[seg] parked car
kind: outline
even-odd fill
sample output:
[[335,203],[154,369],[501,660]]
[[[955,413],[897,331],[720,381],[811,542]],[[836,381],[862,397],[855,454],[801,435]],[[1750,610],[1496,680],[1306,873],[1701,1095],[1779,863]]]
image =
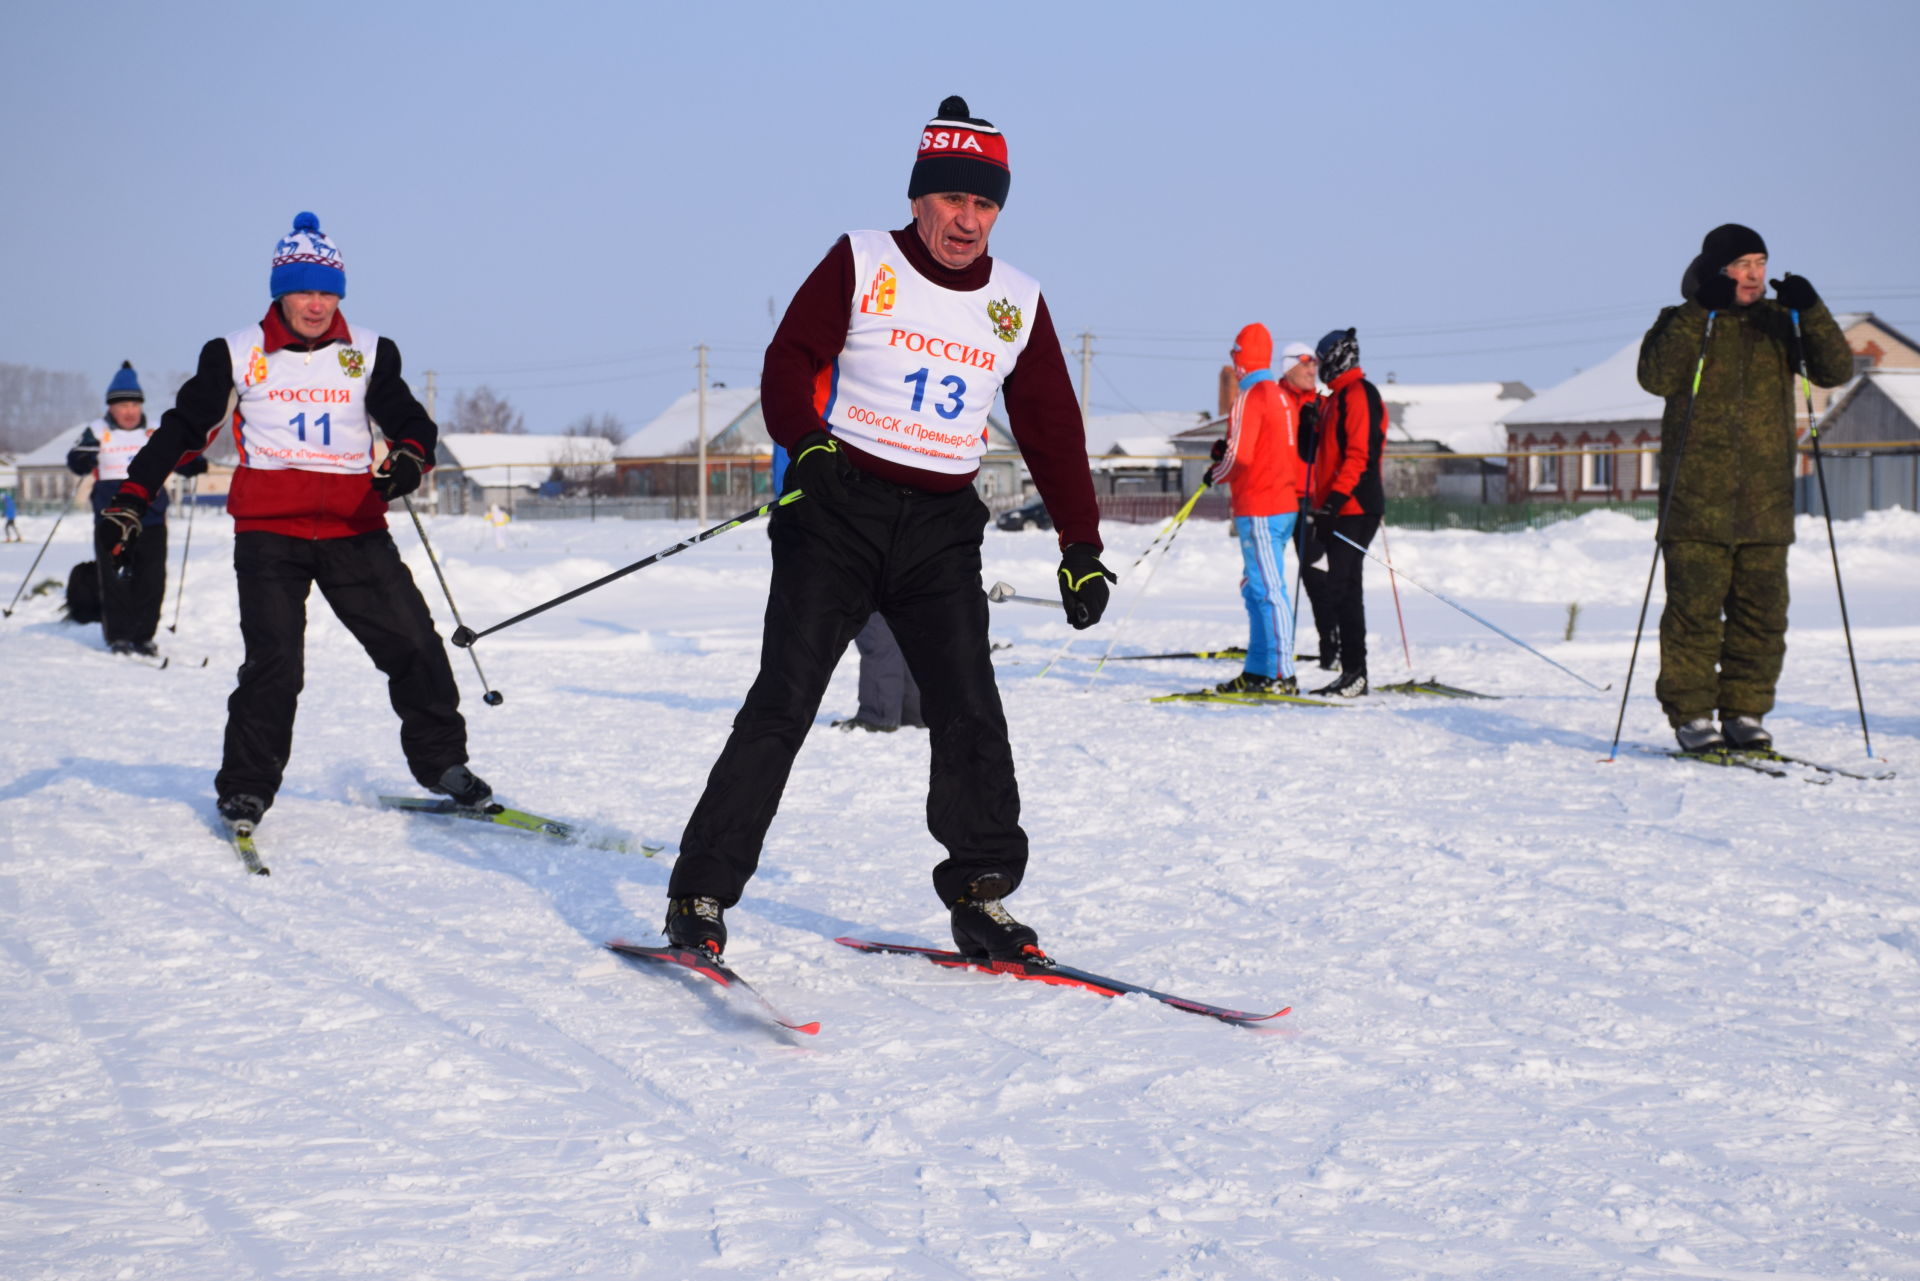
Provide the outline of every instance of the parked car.
[[1036,499],[1027,504],[1001,513],[994,522],[1002,530],[1017,531],[1030,527],[1053,529],[1053,521],[1042,500]]

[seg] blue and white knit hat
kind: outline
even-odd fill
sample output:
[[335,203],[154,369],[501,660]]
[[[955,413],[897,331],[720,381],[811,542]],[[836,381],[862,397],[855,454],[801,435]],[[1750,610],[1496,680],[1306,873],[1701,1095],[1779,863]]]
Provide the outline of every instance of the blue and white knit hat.
[[123,361],[122,367],[114,373],[107,389],[105,399],[108,405],[123,401],[144,402],[144,395],[130,361]]
[[321,231],[318,217],[310,212],[301,212],[294,218],[292,230],[276,243],[270,278],[270,295],[276,299],[290,292],[323,292],[345,297],[344,265],[339,251]]

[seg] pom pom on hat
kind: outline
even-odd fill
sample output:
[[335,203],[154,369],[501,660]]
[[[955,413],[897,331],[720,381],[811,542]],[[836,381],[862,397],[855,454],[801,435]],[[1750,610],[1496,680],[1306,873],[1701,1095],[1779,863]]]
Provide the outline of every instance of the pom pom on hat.
[[938,193],[957,192],[982,196],[1004,207],[1010,183],[1005,137],[988,121],[972,117],[967,102],[956,94],[942,100],[937,116],[924,127],[907,194],[912,198]]
[[123,361],[122,367],[112,376],[105,398],[108,405],[124,401],[144,402],[144,395],[138,381],[136,372],[129,361]]
[[321,230],[317,215],[303,210],[295,216],[290,232],[276,243],[270,274],[270,295],[276,299],[289,292],[323,292],[345,297],[344,263],[338,250]]

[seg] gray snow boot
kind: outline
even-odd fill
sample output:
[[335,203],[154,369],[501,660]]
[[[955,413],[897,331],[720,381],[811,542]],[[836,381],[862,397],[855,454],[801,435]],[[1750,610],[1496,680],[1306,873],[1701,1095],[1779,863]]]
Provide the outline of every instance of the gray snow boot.
[[251,835],[264,814],[267,804],[261,797],[245,794],[238,794],[221,798],[217,802],[219,815],[230,831],[242,836]]
[[1759,752],[1771,750],[1774,741],[1769,731],[1764,728],[1759,717],[1743,715],[1730,716],[1723,714],[1720,723],[1721,732],[1725,740],[1734,750]]
[[1727,742],[1710,717],[1699,717],[1675,727],[1676,738],[1683,752],[1694,753],[1721,751],[1726,750]]
[[490,802],[493,794],[490,785],[472,773],[464,763],[450,767],[444,771],[437,782],[430,785],[429,790],[449,796],[458,806],[471,809],[480,809]]

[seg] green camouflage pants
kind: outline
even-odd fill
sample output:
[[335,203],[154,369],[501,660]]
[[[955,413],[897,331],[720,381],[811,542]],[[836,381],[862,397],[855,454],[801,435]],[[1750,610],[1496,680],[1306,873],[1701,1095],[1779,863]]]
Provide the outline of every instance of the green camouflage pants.
[[1672,726],[1711,714],[1764,716],[1775,704],[1775,687],[1784,659],[1788,608],[1787,545],[1674,542],[1665,546],[1667,600],[1660,622],[1660,672],[1655,691]]

